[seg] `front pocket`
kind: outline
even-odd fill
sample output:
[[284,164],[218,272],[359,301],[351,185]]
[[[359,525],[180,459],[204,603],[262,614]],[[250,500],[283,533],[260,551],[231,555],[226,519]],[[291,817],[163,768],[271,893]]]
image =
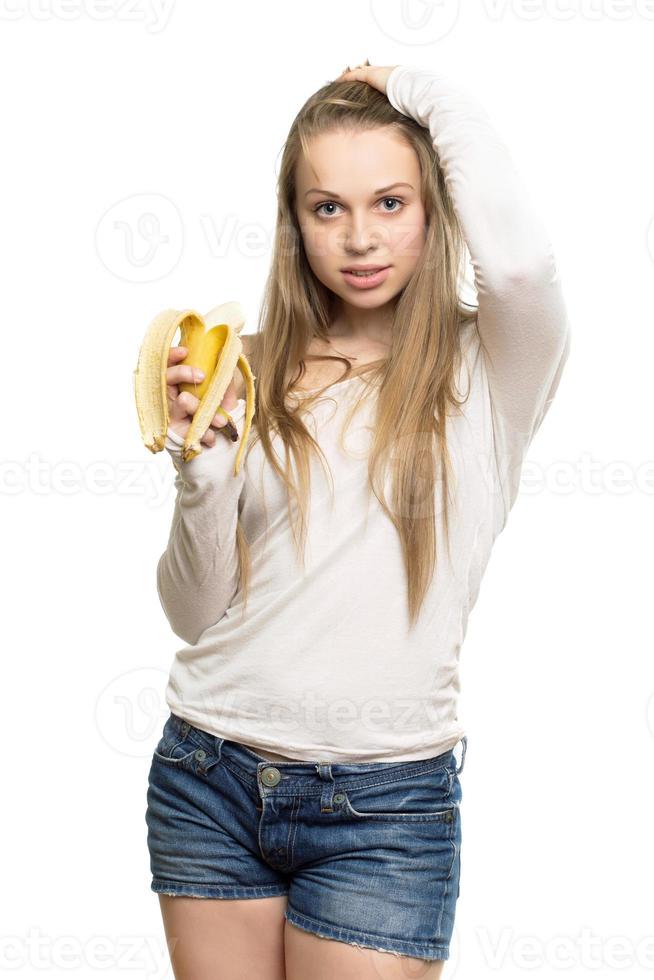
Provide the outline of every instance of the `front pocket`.
[[376,820],[410,822],[433,821],[454,822],[458,804],[451,794],[451,774],[447,766],[442,768],[405,779],[391,781],[343,791],[343,808],[353,819],[371,821]]
[[346,793],[344,804],[346,811],[355,818],[365,820],[397,821],[408,822],[441,821],[445,823],[453,823],[455,817],[456,805],[450,805],[435,811],[421,812],[401,810],[397,811],[363,811],[354,809]]
[[172,743],[164,736],[157,745],[154,751],[154,759],[165,764],[175,766],[182,766],[191,760],[199,747],[187,737],[179,739]]
[[182,755],[173,755],[169,756],[159,752],[155,749],[153,757],[158,762],[168,765],[181,767],[190,762],[195,755],[196,749],[187,752]]
[[202,748],[197,739],[193,734],[194,730],[192,725],[184,735],[175,727],[169,719],[164,727],[162,736],[154,750],[153,759],[162,764],[179,768],[187,767],[196,760],[198,767],[207,769],[211,754]]

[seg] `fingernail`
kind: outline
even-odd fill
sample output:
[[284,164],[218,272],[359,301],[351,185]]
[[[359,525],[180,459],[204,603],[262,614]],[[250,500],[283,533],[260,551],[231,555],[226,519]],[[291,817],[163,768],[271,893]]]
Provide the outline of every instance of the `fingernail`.
[[200,370],[194,370],[193,375],[194,373],[194,378],[197,380],[203,380],[205,376],[204,372]]

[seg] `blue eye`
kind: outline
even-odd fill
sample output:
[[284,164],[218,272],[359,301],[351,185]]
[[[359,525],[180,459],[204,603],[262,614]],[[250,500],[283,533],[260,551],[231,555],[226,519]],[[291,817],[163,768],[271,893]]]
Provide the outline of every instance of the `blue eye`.
[[[320,209],[327,207],[338,207],[339,205],[331,201],[320,203],[317,207],[313,208],[314,213],[318,214],[322,217],[331,217],[331,214],[327,214]],[[388,197],[381,199],[385,202],[391,201],[400,204],[399,208],[394,208],[391,210],[385,209],[387,214],[393,214],[400,210],[404,206],[402,200],[396,197]]]
[[[391,197],[390,198],[386,198],[382,199],[386,202],[389,201],[397,201],[401,206],[403,202],[401,202],[399,198]],[[395,209],[393,210],[397,210],[399,209]],[[391,212],[389,213],[393,213],[395,212]]]
[[316,213],[320,213],[320,209],[324,207],[330,206],[334,206],[336,202],[325,202],[322,204],[318,205],[318,207],[313,209],[315,214]]

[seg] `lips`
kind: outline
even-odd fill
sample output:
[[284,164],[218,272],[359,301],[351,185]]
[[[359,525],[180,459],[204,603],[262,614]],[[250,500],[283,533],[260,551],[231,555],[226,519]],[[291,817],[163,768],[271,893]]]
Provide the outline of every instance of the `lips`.
[[345,267],[340,270],[343,272],[358,272],[377,271],[389,267],[384,265],[375,265],[369,264],[367,265],[357,265],[349,267]]
[[354,267],[357,271],[351,271],[343,270],[342,275],[345,281],[350,287],[358,289],[371,289],[375,288],[384,282],[390,275],[391,266],[376,266],[366,272],[363,267]]

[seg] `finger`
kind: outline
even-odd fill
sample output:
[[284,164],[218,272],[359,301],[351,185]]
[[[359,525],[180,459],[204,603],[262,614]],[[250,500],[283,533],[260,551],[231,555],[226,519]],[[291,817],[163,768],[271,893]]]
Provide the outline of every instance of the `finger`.
[[[229,421],[225,414],[219,411],[218,410],[212,420],[211,425],[216,427],[221,428],[226,425]],[[228,406],[221,402],[221,407],[228,413],[232,411],[234,406]]]
[[189,415],[194,415],[200,403],[199,399],[189,392],[182,391],[177,398],[174,404],[177,410]]
[[[238,402],[234,380],[228,385],[223,398],[220,404],[224,411],[228,413],[232,411],[237,406]],[[220,428],[227,424],[228,420],[222,412],[217,411],[212,420],[211,425]]]
[[345,80],[354,80],[367,81],[367,68],[357,68],[349,70],[340,77]]
[[174,346],[169,349],[168,358],[168,366],[179,363],[181,361],[188,355],[188,348],[181,346]]
[[183,382],[187,383],[191,383],[195,382],[199,384],[204,379],[199,369],[189,364],[177,364],[167,368],[166,374],[167,384],[173,385],[177,385]]
[[365,71],[368,67],[372,67],[368,58],[367,57],[365,61],[357,64],[352,68],[348,65],[341,74],[346,74],[358,71],[359,70]]
[[195,368],[191,365],[176,365],[167,368],[166,374],[167,386],[167,396],[170,403],[179,397],[179,384],[183,383],[193,383],[200,384],[203,379],[197,376]]
[[210,428],[209,428],[200,441],[206,445],[210,447],[215,445],[217,436],[215,432]]
[[226,389],[221,404],[226,411],[231,411],[236,407],[238,402],[235,382],[233,379]]

